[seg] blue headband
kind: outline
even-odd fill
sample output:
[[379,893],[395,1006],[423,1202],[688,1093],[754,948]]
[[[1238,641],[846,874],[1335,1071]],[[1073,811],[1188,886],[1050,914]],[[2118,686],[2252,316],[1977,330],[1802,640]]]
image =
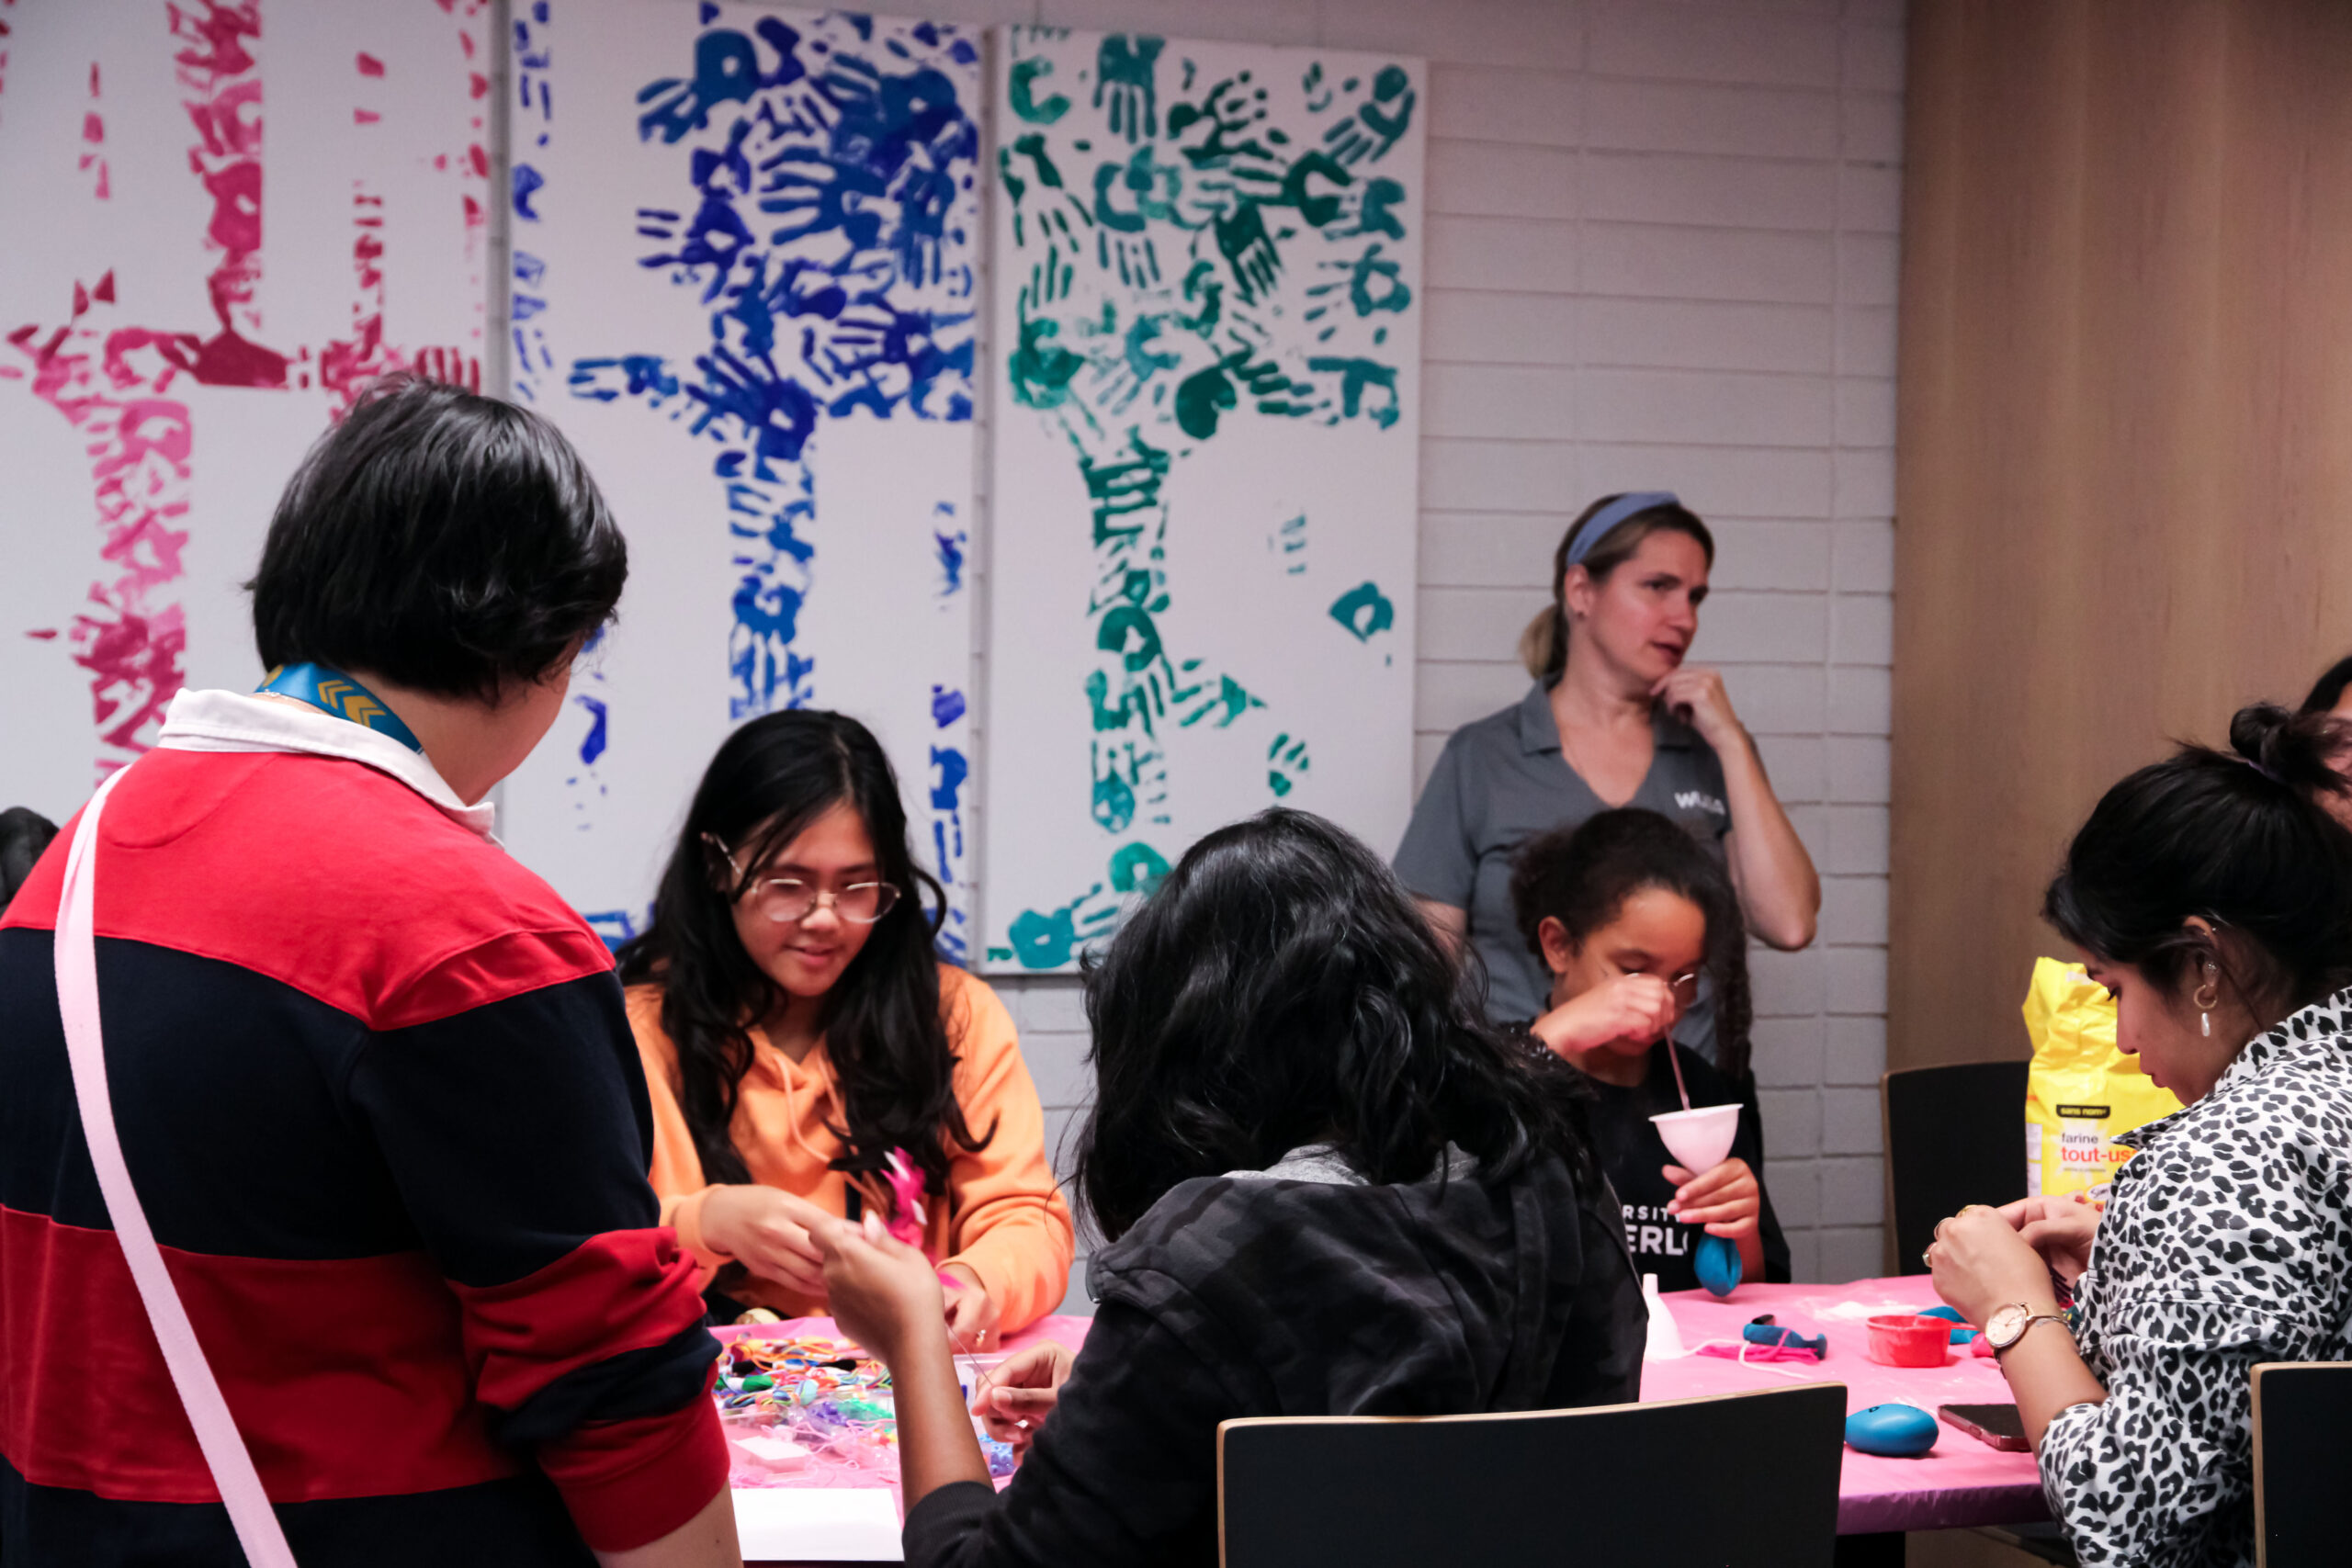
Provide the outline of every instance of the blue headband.
[[1579,564],[1597,544],[1620,524],[1634,514],[1660,506],[1679,506],[1679,496],[1668,491],[1640,491],[1623,494],[1605,505],[1589,518],[1570,544],[1562,570]]

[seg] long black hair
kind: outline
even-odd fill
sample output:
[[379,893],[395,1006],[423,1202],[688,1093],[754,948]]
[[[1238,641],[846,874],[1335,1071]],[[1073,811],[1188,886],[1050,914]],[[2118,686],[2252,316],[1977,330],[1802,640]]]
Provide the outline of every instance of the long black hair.
[[1544,917],[1557,919],[1578,948],[1594,932],[1611,924],[1631,896],[1652,887],[1675,894],[1698,908],[1706,924],[1703,962],[1716,989],[1715,1066],[1736,1083],[1746,1083],[1749,1069],[1752,1005],[1747,961],[1747,936],[1736,892],[1723,868],[1690,832],[1661,814],[1638,807],[1600,812],[1573,827],[1556,829],[1528,840],[1514,854],[1510,889],[1517,924],[1531,951],[1543,959],[1538,930]]
[[[954,1056],[944,1021],[933,940],[945,902],[944,888],[912,858],[897,781],[885,752],[863,724],[837,713],[801,709],[770,715],[741,727],[723,743],[704,774],[661,880],[650,927],[623,948],[618,961],[624,983],[657,982],[662,986],[662,1021],[678,1054],[680,1104],[707,1180],[741,1184],[752,1179],[729,1134],[741,1082],[754,1058],[748,1029],[781,1003],[783,993],[752,960],[735,932],[732,909],[776,853],[824,813],[845,802],[862,816],[885,880],[901,893],[824,999],[818,1021],[840,1086],[846,1127],[833,1129],[851,1152],[834,1167],[859,1174],[880,1171],[892,1149],[904,1147],[925,1173],[927,1190],[944,1191],[950,1137],[968,1150],[983,1147],[994,1133],[974,1136],[953,1090]],[[732,852],[735,871],[711,840]]]
[[0,912],[5,910],[58,831],[57,826],[28,807],[12,807],[0,812]]
[[[2171,759],[2139,769],[2109,790],[2075,837],[2044,899],[2043,917],[2064,937],[2098,958],[2132,965],[2166,998],[2178,996],[2185,976],[2210,960],[2249,1008],[2272,1013],[2266,1024],[2352,985],[2352,836],[2319,802],[2352,790],[2328,761],[2346,732],[2325,713],[2293,715],[2267,703],[2244,708],[2232,719],[2230,752],[2185,745]],[[2194,915],[2218,929],[2211,937],[2185,924]]]
[[1360,1173],[1381,1184],[1425,1179],[1450,1141],[1478,1158],[1480,1182],[1504,1181],[1545,1150],[1559,1153],[1581,1177],[1592,1169],[1576,1114],[1577,1079],[1487,1025],[1464,978],[1385,863],[1351,835],[1312,814],[1275,807],[1199,840],[1087,972],[1086,1004],[1098,1098],[1078,1140],[1077,1180],[1097,1225],[1109,1239],[1124,1234],[1169,1190],[1186,1179],[1268,1167],[1299,1145],[1329,1143]]

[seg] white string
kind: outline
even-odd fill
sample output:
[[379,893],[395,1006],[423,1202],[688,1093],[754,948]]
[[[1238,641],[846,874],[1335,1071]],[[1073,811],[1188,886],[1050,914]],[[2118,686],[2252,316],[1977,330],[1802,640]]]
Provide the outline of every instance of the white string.
[[164,1263],[128,1171],[111,1107],[100,1018],[94,923],[96,829],[103,806],[129,768],[111,775],[85,807],[69,852],[54,936],[54,964],[62,1026],[86,1144],[102,1196],[166,1365],[251,1568],[297,1568],[290,1549]]
[[1749,1359],[1751,1350],[1769,1348],[1743,1339],[1737,1342],[1718,1338],[1702,1341],[1685,1353],[1694,1355],[1712,1346],[1731,1346],[1736,1343],[1738,1348],[1736,1359],[1739,1364],[1805,1383],[1823,1381],[1817,1377],[1791,1371],[1768,1361]]

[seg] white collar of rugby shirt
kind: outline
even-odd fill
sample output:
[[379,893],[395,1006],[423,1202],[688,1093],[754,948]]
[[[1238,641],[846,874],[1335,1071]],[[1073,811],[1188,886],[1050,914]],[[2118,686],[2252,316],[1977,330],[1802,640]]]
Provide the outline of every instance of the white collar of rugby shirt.
[[193,751],[286,752],[327,756],[361,762],[403,783],[454,820],[492,843],[495,807],[488,802],[469,806],[461,802],[425,755],[386,735],[304,704],[221,690],[183,690],[172,698],[157,744],[159,749]]

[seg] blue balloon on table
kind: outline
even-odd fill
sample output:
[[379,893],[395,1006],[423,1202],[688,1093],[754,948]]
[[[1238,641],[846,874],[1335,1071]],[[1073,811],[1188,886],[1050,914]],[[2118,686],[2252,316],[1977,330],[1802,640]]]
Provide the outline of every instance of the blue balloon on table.
[[1886,1457],[1919,1457],[1934,1448],[1939,1434],[1935,1417],[1918,1407],[1900,1403],[1877,1404],[1849,1415],[1846,1422],[1845,1442],[1864,1453]]
[[1948,1343],[1954,1345],[1967,1344],[1976,1337],[1979,1331],[1975,1328],[1968,1325],[1960,1311],[1948,1305],[1939,1305],[1920,1310],[1913,1315],[1944,1319],[1955,1325],[1949,1336]]
[[1699,1282],[1716,1298],[1727,1297],[1741,1283],[1743,1266],[1737,1244],[1726,1238],[1702,1232],[1697,1236],[1694,1253],[1694,1268]]

